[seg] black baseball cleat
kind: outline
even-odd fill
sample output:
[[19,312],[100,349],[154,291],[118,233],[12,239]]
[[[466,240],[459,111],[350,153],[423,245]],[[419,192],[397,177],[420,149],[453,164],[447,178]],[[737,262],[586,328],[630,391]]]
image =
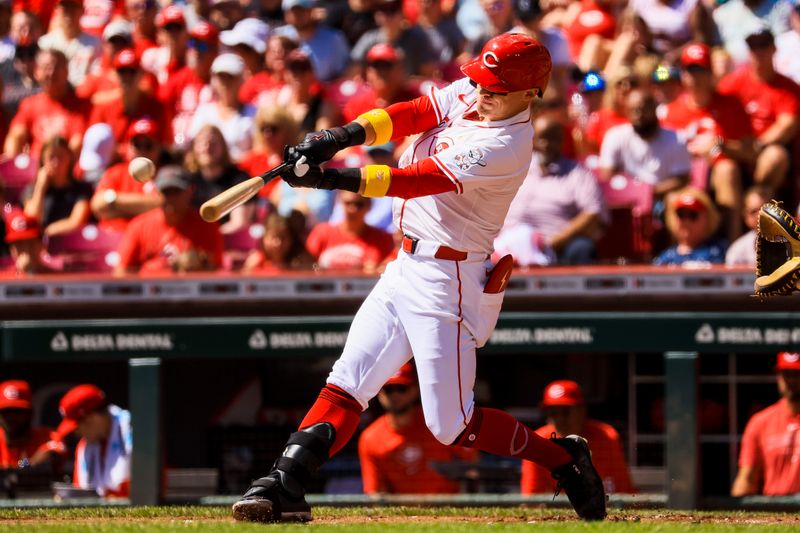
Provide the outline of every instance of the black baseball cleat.
[[579,517],[584,520],[603,520],[606,516],[606,498],[603,483],[592,462],[590,449],[586,440],[582,437],[575,435],[571,435],[561,438],[551,437],[551,441],[563,447],[573,457],[573,461],[552,471],[553,478],[557,480],[556,496],[563,489]]
[[311,476],[329,456],[330,448],[335,439],[335,429],[330,423],[322,422],[303,429],[291,435],[281,455],[276,461],[268,475],[253,482],[240,501],[236,502],[232,507],[233,517],[239,521],[261,522],[306,521],[312,520],[311,509],[305,498],[305,488]]

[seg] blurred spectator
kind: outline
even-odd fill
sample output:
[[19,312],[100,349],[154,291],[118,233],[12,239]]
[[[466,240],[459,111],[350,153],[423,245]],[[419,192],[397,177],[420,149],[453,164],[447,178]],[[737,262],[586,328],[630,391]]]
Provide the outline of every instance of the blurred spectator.
[[144,118],[133,123],[126,133],[126,141],[124,145],[124,157],[122,161],[111,167],[104,173],[97,186],[91,201],[92,212],[99,222],[99,226],[104,229],[119,231],[124,231],[132,218],[162,205],[163,199],[157,190],[153,181],[142,183],[131,177],[128,171],[129,161],[137,157],[146,157],[159,166],[162,147],[157,125],[152,119]]
[[[541,407],[547,416],[548,424],[536,430],[537,435],[548,438],[554,433],[558,438],[573,434],[582,436],[591,443],[593,460],[602,479],[607,493],[635,493],[626,461],[624,456],[621,437],[611,425],[588,418],[582,390],[577,382],[570,380],[560,380],[549,383],[544,391]],[[521,491],[523,495],[542,493],[553,493],[556,483],[548,471],[529,461],[522,461]]]
[[405,20],[402,11],[402,4],[400,0],[377,0],[374,16],[377,25],[376,29],[366,32],[353,47],[350,58],[356,63],[368,62],[368,54],[376,45],[384,43],[403,51],[402,57],[406,72],[411,76],[431,77],[435,71],[439,55],[433,47],[426,32],[420,27]]
[[748,61],[748,48],[745,40],[747,36],[766,27],[775,35],[779,35],[789,30],[789,18],[792,7],[792,1],[776,0],[730,0],[719,4],[713,12],[713,18],[724,46],[726,50],[737,66]]
[[257,106],[275,104],[287,107],[299,125],[301,135],[314,131],[320,131],[332,125],[329,116],[331,112],[325,103],[323,88],[315,75],[311,59],[307,52],[301,47],[291,51],[286,58],[286,69],[285,84],[260,94]]
[[687,267],[706,267],[712,264],[723,264],[725,260],[726,242],[714,236],[719,224],[719,215],[716,208],[704,191],[691,187],[687,187],[670,195],[666,200],[665,223],[675,244],[663,251],[653,262],[657,265],[679,265]]
[[667,107],[661,126],[678,131],[686,141],[688,150],[693,159],[710,167],[710,183],[715,193],[715,202],[720,206],[727,236],[730,241],[741,235],[742,175],[740,165],[749,165],[753,158],[752,147],[752,130],[750,121],[741,103],[734,97],[721,94],[715,90],[711,67],[711,51],[705,44],[695,43],[683,49],[681,57],[682,79],[686,92]]
[[232,30],[237,23],[245,17],[244,5],[239,0],[208,0],[209,6],[209,21],[222,31]]
[[159,88],[159,99],[170,114],[173,137],[172,143],[180,150],[184,150],[190,140],[189,131],[194,114],[200,105],[212,103],[214,97],[213,90],[210,85],[212,64],[217,56],[219,31],[206,21],[200,21],[190,30],[187,55],[187,65],[173,75]]
[[90,115],[89,124],[104,123],[111,125],[117,145],[121,149],[131,124],[142,118],[147,117],[157,122],[159,131],[163,138],[168,139],[168,125],[163,111],[163,107],[154,95],[146,94],[141,88],[140,82],[143,74],[138,60],[133,49],[123,49],[113,59],[114,74],[118,77],[120,90],[118,97],[107,102],[95,104]]
[[479,4],[484,13],[485,18],[480,31],[477,36],[469,36],[465,47],[467,54],[473,57],[479,54],[487,41],[496,35],[507,32],[512,28],[514,20],[513,0],[480,0]]
[[342,31],[346,38],[349,46],[352,47],[364,33],[375,28],[376,24],[374,19],[373,12],[375,0],[343,0],[345,1],[331,2],[327,3],[326,8],[326,15],[323,23],[329,27],[338,28]]
[[800,87],[789,79],[776,72],[773,65],[775,50],[773,34],[766,29],[750,35],[746,39],[749,50],[749,63],[723,78],[718,84],[718,91],[722,94],[734,96],[739,100],[750,118],[751,125],[756,137],[755,142],[756,159],[754,169],[752,173],[755,183],[765,185],[777,191],[786,178],[790,163],[789,148],[797,136]]
[[160,84],[166,83],[171,76],[185,66],[186,60],[187,45],[189,37],[185,19],[182,8],[177,5],[170,5],[159,12],[156,18],[156,25],[158,29],[158,41],[160,46],[147,49],[141,52],[141,64],[144,69],[155,75]]
[[670,64],[660,63],[654,70],[651,76],[653,84],[652,87],[654,96],[658,105],[657,110],[657,115],[662,121],[667,112],[667,106],[679,98],[683,91],[683,87],[681,83],[681,71],[676,67]]
[[115,154],[116,142],[114,138],[113,131],[109,125],[104,123],[97,123],[87,128],[84,136],[81,151],[78,161],[78,169],[81,171],[83,180],[91,183],[95,183],[99,180],[114,158]]
[[800,83],[800,2],[795,1],[790,16],[790,23],[791,29],[781,34],[775,34],[775,41],[776,51],[774,61],[776,71],[785,76],[791,79],[796,83]]
[[364,429],[359,438],[358,449],[363,485],[363,493],[368,494],[438,494],[459,493],[459,483],[445,478],[433,468],[433,463],[472,462],[477,458],[476,450],[453,446],[446,446],[437,441],[426,426],[422,408],[419,403],[419,390],[413,365],[409,362],[403,365],[396,374],[390,377],[378,393],[378,401],[386,412]]
[[368,225],[364,220],[369,209],[371,200],[349,191],[339,191],[338,198],[344,209],[344,218],[340,224],[320,223],[313,227],[306,242],[306,247],[322,269],[358,269],[369,273],[374,272],[377,267],[394,248],[394,242],[390,234]]
[[82,31],[80,24],[80,20],[83,13],[83,0],[59,0],[54,17],[54,24],[47,33],[39,39],[38,44],[41,49],[53,49],[62,52],[68,60],[69,74],[68,78],[71,85],[77,87],[82,84],[88,74],[98,66],[102,53],[101,42],[99,38]]
[[97,37],[101,37],[104,29],[110,22],[113,15],[118,14],[121,10],[121,0],[81,0],[84,6],[84,12],[80,19],[81,29],[87,33]]
[[13,10],[16,13],[22,11],[27,11],[34,14],[39,22],[41,28],[49,29],[52,17],[57,5],[57,0],[12,0]]
[[287,57],[290,52],[298,47],[298,44],[290,38],[284,35],[279,35],[272,33],[268,39],[265,60],[267,70],[276,87],[283,85],[287,80]]
[[30,185],[24,194],[26,215],[33,217],[42,225],[44,237],[73,232],[87,223],[91,214],[89,200],[92,194],[92,186],[87,182],[76,180],[73,174],[75,159],[64,137],[56,136],[47,141],[42,148],[39,163],[39,169],[34,183]]
[[798,445],[798,418],[800,414],[800,352],[780,352],[777,357],[777,363],[775,367],[778,389],[781,399],[777,402],[752,416],[745,427],[742,439],[739,460],[739,471],[732,485],[731,496],[738,497],[757,494],[772,496],[786,496],[800,493],[800,445]]
[[237,23],[234,29],[220,33],[220,40],[225,46],[230,47],[232,52],[240,56],[244,63],[244,82],[239,92],[239,100],[244,103],[253,103],[260,92],[273,86],[274,82],[265,68],[265,61],[266,43],[269,33],[269,27],[263,21],[253,18],[246,18]]
[[603,107],[599,110],[590,114],[588,118],[583,136],[587,153],[598,154],[606,133],[610,128],[628,122],[625,104],[630,91],[637,87],[639,83],[632,70],[626,66],[618,68],[609,75],[605,87]]
[[421,94],[407,85],[407,75],[403,65],[403,51],[382,42],[372,47],[366,55],[365,80],[368,86],[367,90],[358,93],[348,101],[343,110],[344,122],[350,122],[356,119],[361,114],[376,108],[384,108],[391,104],[403,101],[412,100]]
[[[185,167],[191,172],[190,179],[194,192],[193,203],[198,207],[206,201],[229,188],[248,179],[251,177],[234,164],[224,138],[219,129],[212,125],[203,126],[192,141],[190,150],[187,154]],[[249,226],[253,222],[255,211],[255,199],[237,208],[221,220],[221,226],[220,230],[223,234],[232,233]]]
[[13,59],[15,51],[15,42],[10,33],[12,10],[11,0],[3,0],[0,4],[0,63]]
[[298,234],[296,225],[276,213],[272,213],[264,219],[264,233],[259,241],[256,249],[252,251],[245,261],[241,272],[248,274],[272,274],[290,270],[307,270],[312,268],[313,260],[305,247],[302,236]]
[[444,12],[441,0],[415,0],[419,7],[419,13],[417,24],[427,35],[433,49],[438,52],[439,67],[443,72],[444,79],[454,80],[463,76],[458,69],[458,59],[464,51],[466,44],[466,39],[452,16]]
[[542,0],[513,0],[516,26],[510,32],[522,33],[532,36],[544,44],[550,53],[552,64],[552,69],[548,91],[552,91],[562,96],[566,94],[569,73],[573,65],[565,38],[560,27],[542,27],[541,24],[543,12],[541,6]]
[[656,198],[661,199],[667,194],[686,185],[690,169],[690,158],[685,145],[679,138],[676,132],[660,127],[656,111],[656,102],[653,94],[640,89],[635,89],[629,93],[626,104],[628,118],[630,123],[616,126],[608,130],[602,143],[599,165],[602,179],[609,180],[613,175],[621,173],[653,186],[653,193]]
[[310,55],[317,78],[323,81],[330,81],[343,73],[349,62],[350,50],[344,35],[340,31],[319,24],[312,14],[315,0],[283,0],[282,5],[287,25],[281,27],[276,30],[279,34],[287,36],[299,43]]
[[7,274],[12,274],[16,276],[27,276],[51,273],[57,271],[49,263],[43,247],[41,227],[37,219],[26,215],[22,210],[12,209],[5,214],[5,240],[9,247],[9,251],[14,264]]
[[69,390],[61,399],[59,409],[63,419],[57,431],[60,436],[64,437],[74,432],[80,439],[75,451],[75,466],[73,480],[73,485],[80,488],[96,490],[97,494],[107,498],[128,497],[130,488],[131,461],[133,444],[131,417],[129,412],[113,404],[109,403],[103,391],[91,384],[81,384]]
[[534,122],[533,158],[527,176],[510,206],[503,230],[496,240],[495,246],[498,254],[512,253],[518,265],[525,266],[550,264],[555,259],[562,264],[591,264],[595,253],[595,241],[601,236],[603,227],[608,218],[602,194],[593,174],[581,164],[562,155],[563,125],[547,117],[538,117]]
[[38,39],[41,35],[41,27],[38,18],[34,14],[27,11],[18,11],[12,16],[10,36],[14,46],[14,53],[12,57],[0,64],[0,74],[3,84],[2,99],[3,109],[6,118],[10,120],[16,113],[20,102],[24,97],[29,96],[39,91],[38,83],[34,79],[35,56],[38,51]]
[[701,40],[708,42],[712,37],[710,30],[710,19],[702,0],[680,0],[676,1],[662,0],[633,0],[629,6],[633,15],[641,20],[651,38],[653,49],[660,55],[679,49],[688,42],[692,40]]
[[613,13],[613,0],[582,0],[574,5],[581,5],[578,10],[567,10],[567,17],[562,21],[573,62],[583,71],[604,69],[614,43],[617,22]]
[[729,266],[756,266],[756,255],[755,251],[756,241],[756,231],[761,206],[773,199],[773,191],[763,186],[757,185],[750,188],[744,196],[743,220],[745,226],[749,231],[740,237],[729,246],[725,258],[725,264]]
[[[255,117],[255,123],[253,129],[253,148],[241,160],[238,165],[248,176],[256,176],[280,164],[283,160],[283,146],[296,144],[298,137],[298,125],[291,113],[285,107],[273,104],[259,107]],[[268,197],[281,180],[275,179],[260,190],[259,196]]]
[[11,469],[22,468],[30,466],[35,467],[57,458],[66,451],[63,443],[55,439],[51,428],[43,427],[32,427],[32,420],[33,416],[30,385],[26,381],[18,380],[10,380],[0,383],[0,469]]
[[192,204],[193,190],[189,176],[180,166],[165,166],[158,171],[154,184],[164,197],[164,201],[160,209],[153,209],[134,218],[128,225],[119,249],[120,259],[115,271],[117,275],[136,273],[149,274],[163,274],[167,272],[188,272],[216,270],[222,263],[223,241],[217,225],[207,223],[201,219],[196,208]]
[[74,155],[79,153],[89,111],[88,102],[76,96],[67,79],[67,60],[61,52],[54,50],[40,50],[36,56],[35,77],[41,88],[41,93],[24,98],[20,103],[19,109],[11,122],[4,146],[5,156],[14,157],[29,147],[28,152],[34,157],[38,156],[45,141],[57,135],[66,138]]
[[232,159],[237,162],[251,148],[252,138],[250,133],[253,126],[254,107],[248,104],[242,104],[239,99],[239,92],[243,81],[244,63],[238,55],[226,53],[217,57],[213,62],[211,68],[211,86],[217,99],[208,103],[199,105],[194,115],[188,132],[190,138],[194,138],[202,128],[208,125],[212,125],[219,129],[225,140]]
[[[597,120],[597,115],[602,107],[606,87],[606,83],[601,73],[593,70],[586,73],[578,84],[575,91],[572,95],[567,109],[568,119],[563,122],[567,128],[565,139],[565,147],[572,143],[574,155],[581,160],[586,160],[586,164],[596,165],[596,155],[599,149],[595,142],[586,138],[586,129],[590,122]],[[540,107],[544,102],[538,102]],[[592,155],[590,160],[585,159]]]
[[157,35],[156,18],[158,11],[158,4],[156,0],[125,0],[125,11],[126,17],[133,25],[133,32],[134,48],[140,58],[144,51],[148,49],[157,47]]

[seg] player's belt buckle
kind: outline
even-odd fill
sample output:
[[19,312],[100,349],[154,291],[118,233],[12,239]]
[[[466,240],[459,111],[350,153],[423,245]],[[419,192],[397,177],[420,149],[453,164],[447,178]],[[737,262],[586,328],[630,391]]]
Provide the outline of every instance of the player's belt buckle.
[[440,259],[456,261],[462,261],[467,260],[468,256],[467,252],[460,251],[450,248],[446,246],[440,246],[437,250],[434,255],[435,258]]

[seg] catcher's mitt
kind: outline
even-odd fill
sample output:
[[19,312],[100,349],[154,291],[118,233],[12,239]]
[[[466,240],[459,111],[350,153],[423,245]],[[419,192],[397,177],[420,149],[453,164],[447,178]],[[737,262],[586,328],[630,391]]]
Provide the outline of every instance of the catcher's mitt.
[[797,222],[790,214],[780,207],[778,202],[773,201],[762,206],[759,213],[756,243],[756,271],[755,292],[757,296],[787,295],[798,290],[798,279],[800,279],[800,227]]

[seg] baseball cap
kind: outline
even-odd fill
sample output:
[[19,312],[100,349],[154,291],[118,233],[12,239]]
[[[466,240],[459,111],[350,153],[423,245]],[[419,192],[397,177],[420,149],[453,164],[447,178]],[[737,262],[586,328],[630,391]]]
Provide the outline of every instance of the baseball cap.
[[38,220],[25,214],[21,209],[13,209],[5,215],[6,229],[6,234],[5,239],[8,244],[24,240],[39,238],[41,235],[41,228]]
[[185,17],[181,8],[175,5],[170,5],[159,12],[155,20],[157,27],[164,27],[169,24],[180,24],[184,26],[186,25]]
[[150,137],[148,138],[158,139],[158,124],[153,119],[144,117],[134,122],[129,127],[127,131],[127,137],[129,140],[139,135]]
[[699,212],[706,212],[706,205],[694,195],[689,193],[685,193],[678,196],[674,201],[673,206],[676,210],[681,209],[687,209]]
[[160,192],[170,188],[174,188],[185,191],[191,186],[189,175],[183,168],[177,165],[168,165],[160,169],[156,175],[155,182],[156,187]]
[[775,368],[777,371],[786,370],[796,370],[800,371],[800,353],[796,352],[780,352],[777,356],[777,360]]
[[762,49],[774,45],[774,36],[768,27],[762,27],[757,30],[749,34],[745,39],[747,44],[750,49]]
[[240,76],[243,74],[245,65],[242,59],[238,55],[231,53],[224,53],[216,57],[213,62],[211,68],[211,73],[214,74],[226,73],[235,76]]
[[108,23],[102,33],[103,40],[107,41],[115,37],[122,37],[132,42],[133,27],[131,23],[123,19],[115,19]]
[[247,18],[238,22],[231,30],[223,31],[219,34],[220,41],[227,46],[232,47],[238,45],[245,45],[256,51],[257,53],[262,54],[266,51],[266,43],[269,33],[269,28],[267,24],[260,20],[255,18]]
[[580,386],[575,381],[569,380],[557,380],[548,384],[544,391],[542,403],[543,407],[558,406],[565,406],[584,405],[584,400]]
[[205,21],[200,21],[191,28],[189,34],[191,38],[206,42],[216,42],[219,37],[219,31],[215,26]]
[[652,74],[652,80],[656,83],[664,83],[668,81],[680,79],[680,72],[676,67],[669,65],[659,64],[654,70]]
[[706,44],[700,43],[693,43],[684,48],[681,54],[681,64],[683,68],[687,68],[690,66],[698,66],[709,71],[711,68],[711,56],[710,49]]
[[282,0],[282,10],[287,11],[295,7],[300,7],[306,9],[311,9],[314,5],[314,0]]
[[580,93],[587,93],[605,90],[606,86],[605,80],[599,72],[591,70],[585,73],[578,87]]
[[400,367],[400,369],[392,376],[387,380],[384,386],[389,385],[406,385],[406,386],[414,384],[416,380],[414,366],[409,362]]
[[56,431],[59,436],[63,437],[73,432],[77,427],[79,422],[87,415],[93,412],[106,404],[106,398],[104,392],[93,384],[81,384],[69,390],[62,398],[59,405],[59,411],[63,418]]
[[30,386],[26,381],[18,380],[11,380],[0,383],[0,410],[5,409],[31,409],[32,407]]
[[138,69],[140,65],[138,57],[133,49],[123,49],[116,54],[113,59],[112,62],[114,69],[122,69],[126,68],[131,69]]
[[400,54],[399,50],[387,43],[380,43],[373,46],[366,55],[366,62],[371,63],[377,61],[397,62],[400,58]]
[[93,172],[102,169],[108,165],[112,157],[115,145],[115,140],[111,126],[105,123],[96,123],[89,127],[84,134],[83,141],[78,164],[81,169],[86,172]]

